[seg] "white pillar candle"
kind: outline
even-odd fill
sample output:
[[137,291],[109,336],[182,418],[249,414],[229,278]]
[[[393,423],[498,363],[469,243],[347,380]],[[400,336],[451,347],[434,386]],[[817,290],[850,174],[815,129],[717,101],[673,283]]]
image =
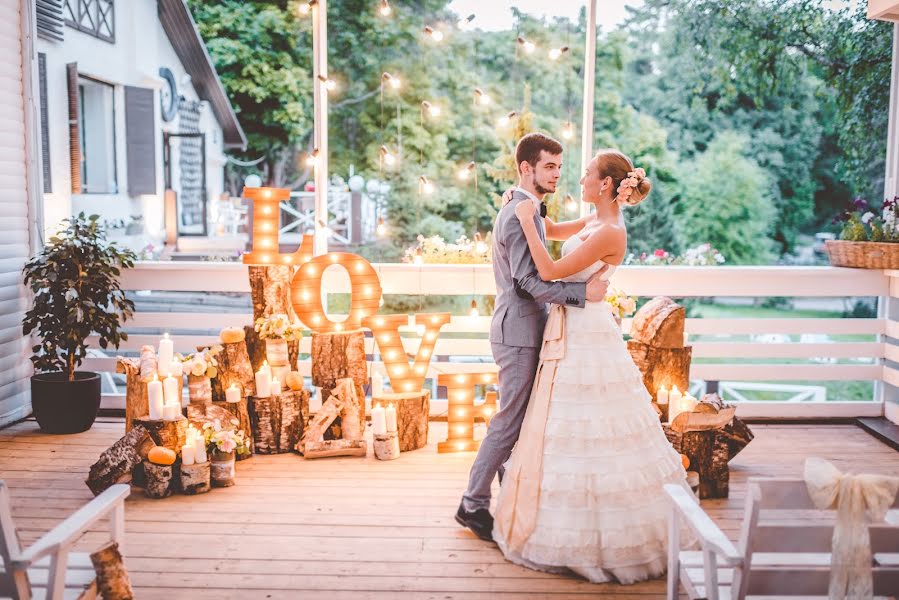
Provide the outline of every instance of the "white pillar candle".
[[241,394],[240,389],[233,382],[230,387],[226,389],[226,401],[233,403],[239,402],[241,399]]
[[205,443],[205,439],[202,435],[198,435],[195,439],[194,445],[195,449],[195,463],[200,464],[207,462],[207,456]]
[[386,435],[387,430],[385,409],[379,403],[372,409],[371,414],[372,430],[374,435]]
[[673,422],[682,409],[681,399],[682,401],[682,395],[677,386],[675,384],[669,393],[669,423]]
[[263,364],[260,368],[260,372],[261,371],[266,373],[268,378],[271,379],[272,374],[271,373],[271,368],[267,362],[267,360],[264,360]]
[[168,421],[172,421],[177,420],[180,415],[180,404],[176,404],[166,403],[163,408],[163,419]]
[[181,401],[180,394],[181,388],[179,380],[169,374],[163,381],[163,393],[165,406],[171,404],[181,406]]
[[322,399],[322,393],[321,388],[316,387],[316,393],[310,397],[309,403],[309,407],[310,413],[314,414],[318,412],[322,407],[323,402]]
[[158,376],[154,376],[153,380],[148,382],[149,416],[150,420],[159,420],[163,418],[164,395],[163,388],[163,383],[159,381]]
[[270,392],[272,396],[280,396],[281,392],[281,384],[278,378],[272,378],[270,388]]
[[666,387],[662,385],[657,392],[657,404],[661,406],[668,404],[669,400],[669,393]]
[[397,431],[397,423],[396,410],[393,404],[391,402],[388,406],[385,412],[386,418],[386,427],[388,433],[393,433]]
[[183,367],[182,362],[174,358],[170,363],[169,374],[177,378],[183,376]]
[[374,373],[371,378],[371,393],[372,397],[380,397],[383,393],[383,389],[384,379],[382,375],[378,373]]
[[191,465],[195,464],[196,456],[196,449],[191,440],[191,443],[183,446],[181,450],[182,458],[182,465]]
[[171,363],[173,359],[173,343],[168,334],[167,331],[159,343],[157,357],[158,370],[162,374],[167,375],[171,366]]
[[256,397],[263,398],[268,398],[271,394],[271,381],[269,373],[261,368],[255,375],[256,393]]

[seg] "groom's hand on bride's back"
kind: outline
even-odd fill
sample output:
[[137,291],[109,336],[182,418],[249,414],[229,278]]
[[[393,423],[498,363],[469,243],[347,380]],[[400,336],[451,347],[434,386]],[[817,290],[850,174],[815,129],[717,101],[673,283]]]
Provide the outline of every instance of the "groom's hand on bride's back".
[[609,265],[605,265],[600,269],[586,282],[586,300],[590,302],[599,302],[604,300],[609,286],[608,280],[600,279],[608,269]]

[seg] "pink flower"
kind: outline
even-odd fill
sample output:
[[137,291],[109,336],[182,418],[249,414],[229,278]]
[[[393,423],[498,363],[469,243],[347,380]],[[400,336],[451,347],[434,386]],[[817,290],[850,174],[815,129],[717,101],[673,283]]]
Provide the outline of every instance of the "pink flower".
[[656,249],[653,256],[661,258],[665,257],[667,253],[662,249]]
[[236,444],[234,440],[230,437],[226,437],[219,442],[219,450],[226,453],[230,452],[236,449]]

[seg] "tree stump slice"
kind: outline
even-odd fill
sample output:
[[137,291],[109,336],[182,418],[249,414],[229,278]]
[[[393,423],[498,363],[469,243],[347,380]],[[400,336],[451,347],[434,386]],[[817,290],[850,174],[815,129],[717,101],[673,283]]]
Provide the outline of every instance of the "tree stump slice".
[[397,433],[393,432],[385,435],[373,435],[373,451],[376,458],[383,461],[392,460],[399,458],[401,450],[399,439]]
[[630,339],[627,344],[630,355],[636,365],[642,373],[644,386],[651,397],[655,399],[657,391],[664,384],[669,390],[675,385],[682,391],[689,389],[689,379],[692,354],[692,347],[672,348],[663,348],[652,346]]
[[124,564],[123,559],[117,542],[110,542],[99,550],[91,554],[90,558],[97,576],[97,586],[98,596],[105,600],[134,600],[135,596],[131,585],[129,576]]
[[[303,423],[302,406],[302,396],[308,394],[305,389],[297,391],[284,391],[280,395],[267,398],[251,398],[251,420],[253,429],[254,451],[259,454],[273,454],[290,452],[294,450],[301,436]],[[306,402],[308,407],[308,397]]]
[[217,377],[212,379],[212,389],[213,401],[225,402],[225,391],[233,384],[240,388],[244,397],[255,394],[255,376],[248,352],[246,339],[239,342],[222,343],[222,351],[216,356],[219,363]]
[[182,416],[177,420],[173,421],[161,420],[151,420],[147,414],[142,417],[134,420],[133,425],[140,425],[146,429],[149,433],[156,445],[168,448],[179,455],[185,442],[189,421]]
[[325,390],[332,390],[340,379],[351,378],[359,387],[368,384],[368,373],[364,342],[365,338],[362,330],[336,333],[316,333],[312,334],[311,360],[312,364],[312,384]]
[[116,483],[126,483],[132,481],[132,474],[135,468],[142,464],[149,452],[156,444],[147,429],[136,423],[129,432],[101,454],[98,460],[90,468],[88,477],[85,482],[94,495],[98,495]]
[[212,386],[210,378],[203,376],[197,376],[190,374],[188,376],[188,386],[189,404],[194,405],[199,405],[203,406],[212,404]]
[[211,487],[210,473],[211,473],[210,463],[208,460],[202,463],[190,465],[181,464],[179,470],[180,485],[182,493],[189,495],[194,495],[208,492]]
[[173,465],[159,465],[146,460],[143,463],[144,472],[146,479],[144,491],[149,498],[159,499],[170,496],[172,492]]
[[115,372],[126,374],[126,434],[131,428],[133,419],[149,413],[149,404],[147,383],[152,380],[157,373],[157,363],[155,349],[149,345],[141,346],[140,358],[118,358]]
[[325,441],[308,442],[304,444],[303,454],[305,459],[312,459],[341,456],[364,457],[367,455],[367,444],[365,440],[323,440]]
[[396,409],[397,419],[397,429],[400,450],[404,452],[419,449],[427,445],[429,428],[430,396],[430,390],[422,390],[421,392],[409,393],[385,393],[372,398],[372,405],[379,403],[385,407],[392,403]]
[[290,300],[290,287],[294,272],[294,268],[289,265],[265,266],[252,265],[248,267],[254,322],[259,318],[269,315],[282,313],[287,315],[291,321],[296,320],[297,316]]
[[632,340],[658,348],[684,348],[685,309],[667,297],[655,297],[643,306],[634,316],[632,320],[630,335]]
[[[227,429],[232,427],[239,431],[243,431],[248,448],[250,452],[247,454],[237,455],[237,460],[244,460],[251,457],[254,451],[253,429],[249,413],[248,398],[242,397],[240,401],[236,402],[214,402],[213,404],[225,410],[228,414],[227,421],[222,421],[223,428]],[[237,424],[232,423],[233,420],[238,420]]]

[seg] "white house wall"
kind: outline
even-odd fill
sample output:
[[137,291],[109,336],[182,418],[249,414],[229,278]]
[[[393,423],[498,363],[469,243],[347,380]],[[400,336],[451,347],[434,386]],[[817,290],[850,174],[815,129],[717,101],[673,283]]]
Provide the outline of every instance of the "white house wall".
[[[157,245],[164,239],[164,201],[163,131],[178,132],[177,118],[171,122],[163,122],[158,97],[164,81],[157,75],[161,66],[172,70],[178,85],[178,93],[191,101],[199,99],[158,19],[156,0],[131,0],[116,4],[115,43],[110,43],[66,26],[64,30],[65,42],[38,40],[37,51],[46,54],[48,114],[52,192],[44,194],[45,231],[53,231],[60,220],[80,211],[99,214],[106,219],[128,221],[132,215],[143,214],[147,238],[139,242],[152,242]],[[77,62],[79,74],[114,85],[117,187],[119,191],[113,194],[71,194],[66,63]],[[128,196],[126,153],[124,86],[135,86],[154,89],[156,141],[156,195]],[[207,166],[207,200],[218,198],[224,188],[224,161],[222,128],[207,105],[204,111],[210,114],[201,119],[201,128],[205,125]]]

